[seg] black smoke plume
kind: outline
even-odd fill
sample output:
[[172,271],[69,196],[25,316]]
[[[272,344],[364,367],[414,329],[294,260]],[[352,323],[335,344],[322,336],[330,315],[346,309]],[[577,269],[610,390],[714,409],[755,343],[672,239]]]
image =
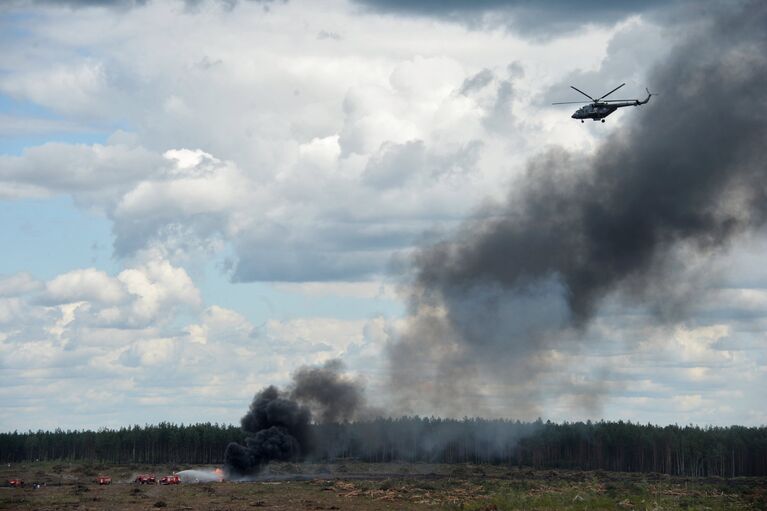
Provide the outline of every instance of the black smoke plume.
[[245,446],[235,443],[229,444],[225,452],[225,464],[228,477],[237,478],[252,476],[258,473],[271,461],[281,461],[300,460],[311,454],[313,447],[313,439],[311,434],[312,412],[318,417],[318,422],[325,423],[354,419],[365,410],[364,390],[360,381],[342,375],[343,365],[339,360],[332,360],[319,367],[300,367],[293,376],[293,382],[288,391],[282,391],[271,385],[256,394],[247,413],[241,420],[241,428],[247,435]]
[[[628,123],[603,141],[592,155],[552,149],[529,162],[526,175],[515,184],[504,204],[487,207],[449,238],[416,251],[410,293],[410,319],[404,333],[390,348],[391,384],[406,411],[427,398],[439,413],[481,413],[488,382],[503,382],[507,408],[523,416],[537,413],[538,394],[562,391],[550,371],[553,348],[568,349],[584,341],[584,334],[599,307],[613,299],[659,311],[677,311],[691,285],[688,270],[695,264],[725,250],[739,234],[764,226],[767,207],[767,2],[752,1],[728,3],[727,13],[690,21],[690,33],[650,75],[649,87],[662,93],[647,105],[627,112]],[[601,388],[598,375],[593,381],[567,388],[583,398],[581,404],[598,411]]]
[[311,414],[308,409],[291,400],[281,396],[280,390],[270,385],[256,395],[247,414],[241,420],[242,430],[248,434],[245,447],[235,443],[228,444],[225,454],[225,462],[228,474],[235,476],[245,476],[257,473],[270,461],[277,460],[284,461],[303,458],[310,447],[309,427]]
[[302,367],[293,375],[293,384],[290,394],[292,399],[305,404],[312,410],[319,423],[332,423],[352,420],[358,417],[365,408],[364,390],[360,383],[342,375],[343,366],[340,360],[334,359],[319,367]]

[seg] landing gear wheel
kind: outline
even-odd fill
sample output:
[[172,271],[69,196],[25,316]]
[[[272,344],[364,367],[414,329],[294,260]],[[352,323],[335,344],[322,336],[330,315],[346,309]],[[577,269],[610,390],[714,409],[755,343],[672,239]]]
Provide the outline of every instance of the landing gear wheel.
[[603,119],[600,121],[603,123],[605,123],[605,120]]
[[584,120],[581,120],[581,123],[584,123]]

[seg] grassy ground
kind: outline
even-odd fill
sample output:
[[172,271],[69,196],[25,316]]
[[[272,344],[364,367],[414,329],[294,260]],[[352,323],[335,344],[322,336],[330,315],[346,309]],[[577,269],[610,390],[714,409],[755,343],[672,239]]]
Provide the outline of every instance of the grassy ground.
[[[22,477],[28,485],[34,481],[47,483],[42,489],[0,487],[0,509],[25,510],[208,510],[250,510],[260,508],[278,510],[399,510],[438,509],[480,511],[505,510],[767,510],[767,479],[744,478],[726,479],[673,478],[660,475],[570,471],[537,471],[496,466],[406,464],[366,464],[353,462],[328,465],[304,464],[279,464],[272,466],[261,481],[242,483],[183,484],[178,486],[143,486],[130,483],[136,474],[148,472],[161,476],[183,469],[199,467],[122,465],[114,466],[39,462],[0,467],[0,484],[13,477]],[[101,474],[112,475],[112,486],[97,486],[95,477]]]

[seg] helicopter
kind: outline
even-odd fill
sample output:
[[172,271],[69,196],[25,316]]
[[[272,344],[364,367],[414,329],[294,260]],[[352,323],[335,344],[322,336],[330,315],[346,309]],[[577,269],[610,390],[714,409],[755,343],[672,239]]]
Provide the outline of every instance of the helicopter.
[[620,107],[637,106],[648,103],[653,94],[647,89],[647,98],[641,101],[637,99],[629,100],[605,100],[603,99],[627,84],[623,83],[599,98],[595,99],[577,88],[571,85],[571,88],[589,98],[592,102],[585,102],[581,101],[573,102],[562,102],[552,103],[553,105],[568,104],[575,104],[588,103],[574,112],[571,117],[575,119],[580,119],[583,124],[585,118],[586,119],[590,118],[595,121],[599,120],[603,123],[605,122],[604,118],[611,114]]

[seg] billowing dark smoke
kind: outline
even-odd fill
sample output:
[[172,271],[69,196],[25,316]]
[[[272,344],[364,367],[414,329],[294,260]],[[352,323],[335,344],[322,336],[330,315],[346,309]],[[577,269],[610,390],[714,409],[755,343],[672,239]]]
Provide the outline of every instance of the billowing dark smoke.
[[[591,156],[554,149],[529,162],[527,174],[514,187],[505,203],[482,211],[450,239],[421,249],[415,258],[410,320],[406,331],[390,351],[391,383],[405,408],[427,395],[440,412],[479,413],[486,382],[504,381],[511,409],[523,414],[536,413],[536,394],[557,391],[547,371],[551,361],[550,349],[579,343],[595,312],[610,297],[658,310],[667,308],[670,296],[682,293],[689,285],[687,272],[693,263],[723,250],[736,235],[765,225],[767,206],[767,3],[759,1],[732,3],[727,14],[699,24],[651,75],[649,86],[662,94],[646,106],[629,111],[630,123],[606,139]],[[598,408],[599,394],[592,382],[582,388],[583,404]]]
[[293,376],[293,385],[290,396],[297,401],[304,403],[312,409],[317,420],[323,423],[331,423],[352,420],[363,410],[365,401],[362,386],[357,382],[342,375],[343,366],[340,360],[336,359],[326,362],[322,367],[302,367]]
[[320,367],[301,367],[293,376],[293,383],[286,393],[271,385],[257,393],[247,413],[241,420],[242,429],[247,435],[245,446],[235,443],[228,444],[225,454],[225,463],[228,476],[237,478],[255,475],[270,461],[285,461],[302,459],[311,453],[313,444],[311,436],[312,410],[322,423],[353,419],[365,409],[364,390],[361,383],[342,374],[343,366],[339,360],[330,360]]
[[237,476],[251,475],[259,472],[264,465],[273,460],[286,460],[299,459],[307,453],[310,447],[309,425],[311,416],[309,410],[295,402],[282,396],[278,389],[270,385],[256,395],[247,414],[241,420],[242,428],[248,435],[245,447],[235,443],[228,444],[225,454],[225,461],[228,473]]

